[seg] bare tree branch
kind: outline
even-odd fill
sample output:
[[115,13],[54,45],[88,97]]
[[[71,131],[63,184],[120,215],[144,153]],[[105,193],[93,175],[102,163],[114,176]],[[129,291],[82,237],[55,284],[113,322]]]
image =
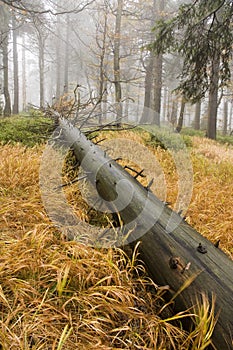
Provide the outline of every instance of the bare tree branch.
[[32,14],[50,14],[54,16],[72,13],[78,13],[82,12],[85,8],[92,4],[96,0],[90,0],[80,7],[78,6],[70,10],[58,11],[55,12],[50,9],[46,10],[36,10],[32,8],[29,8],[28,4],[25,4],[18,0],[0,0],[0,3],[3,3],[11,7],[20,11],[26,11]]

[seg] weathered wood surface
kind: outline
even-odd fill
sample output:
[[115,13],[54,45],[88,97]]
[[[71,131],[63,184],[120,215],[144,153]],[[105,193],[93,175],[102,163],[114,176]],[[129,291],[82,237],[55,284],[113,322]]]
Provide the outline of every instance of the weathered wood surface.
[[216,296],[215,310],[219,315],[212,339],[214,346],[218,349],[233,349],[233,261],[211,242],[203,237],[168,207],[139,183],[101,149],[90,141],[77,129],[64,119],[60,119],[59,123],[66,138],[73,143],[72,147],[77,158],[82,164],[84,170],[90,172],[90,181],[94,182],[102,198],[109,202],[114,201],[114,206],[121,208],[120,213],[122,219],[127,228],[132,230],[130,240],[137,239],[141,241],[140,248],[140,254],[146,265],[151,276],[156,283],[162,285],[168,285],[175,294],[184,284],[195,276],[192,282],[175,300],[176,308],[182,310],[191,307],[195,302],[197,297],[201,298],[201,294],[205,293],[211,302],[212,294]]

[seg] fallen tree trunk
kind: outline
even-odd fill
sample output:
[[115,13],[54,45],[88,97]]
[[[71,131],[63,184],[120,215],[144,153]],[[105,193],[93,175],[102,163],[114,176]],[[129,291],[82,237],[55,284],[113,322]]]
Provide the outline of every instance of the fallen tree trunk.
[[77,129],[72,126],[67,120],[60,118],[59,123],[62,129],[64,136],[72,145],[73,150],[83,169],[90,174],[89,178],[95,185],[102,199],[118,210],[123,221],[125,229],[129,234],[128,241],[141,240],[139,248],[141,256],[145,263],[151,276],[157,284],[170,286],[170,290],[175,294],[186,285],[184,289],[177,295],[174,301],[177,309],[181,310],[191,307],[196,303],[197,299],[201,300],[201,295],[206,294],[211,304],[212,295],[216,295],[215,311],[218,315],[217,323],[212,338],[213,345],[218,349],[233,349],[232,341],[233,325],[233,262],[217,247],[202,236],[183,220],[178,214],[174,212],[143,186],[132,176],[113,160],[101,149],[90,141]]

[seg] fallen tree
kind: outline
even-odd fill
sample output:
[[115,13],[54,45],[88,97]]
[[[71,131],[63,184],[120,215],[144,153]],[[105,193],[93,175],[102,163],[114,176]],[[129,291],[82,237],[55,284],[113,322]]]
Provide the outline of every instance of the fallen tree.
[[[59,123],[64,137],[71,144],[75,155],[82,167],[87,173],[90,180],[95,186],[103,201],[110,207],[118,211],[124,223],[124,233],[127,237],[127,242],[140,241],[139,249],[142,258],[146,265],[151,276],[156,283],[162,285],[169,285],[171,293],[175,296],[174,301],[176,310],[181,310],[192,307],[205,294],[211,304],[213,300],[213,294],[216,298],[215,307],[217,322],[212,337],[213,346],[217,349],[233,349],[233,282],[232,278],[233,262],[215,245],[202,236],[188,224],[177,214],[150,192],[149,188],[144,187],[132,176],[127,172],[114,160],[107,156],[106,152],[87,139],[84,134],[65,119],[59,117]],[[68,237],[74,240],[75,237]]]

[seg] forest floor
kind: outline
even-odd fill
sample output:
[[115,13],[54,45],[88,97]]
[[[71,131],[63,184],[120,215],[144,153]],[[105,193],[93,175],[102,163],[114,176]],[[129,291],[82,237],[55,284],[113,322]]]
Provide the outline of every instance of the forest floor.
[[[14,349],[58,350],[91,349],[186,349],[205,349],[209,342],[208,336],[211,326],[211,318],[208,322],[195,306],[193,310],[186,310],[182,313],[174,315],[163,299],[167,287],[155,285],[147,275],[143,265],[137,258],[137,249],[130,258],[120,249],[95,249],[76,242],[66,241],[47,216],[41,200],[39,181],[40,160],[44,150],[44,144],[28,147],[21,144],[6,144],[0,146],[0,288],[0,348],[5,350]],[[186,216],[188,222],[202,234],[215,243],[220,239],[220,247],[229,257],[233,259],[233,245],[232,241],[233,223],[232,203],[233,199],[233,151],[231,147],[198,137],[192,137],[192,146],[189,150],[193,168],[193,183],[192,198]],[[146,145],[162,166],[167,186],[167,201],[174,205],[177,194],[177,175],[174,163],[166,150],[148,143]],[[88,207],[82,198],[79,191],[74,191],[74,185],[66,188],[66,195],[76,214],[93,223],[95,213],[88,217]],[[145,145],[145,139],[139,134],[132,131],[125,131],[120,137]],[[195,326],[188,332],[184,330],[180,321],[184,318],[195,318]],[[203,301],[207,310],[211,312],[209,304]],[[110,131],[108,138],[118,137]]]

